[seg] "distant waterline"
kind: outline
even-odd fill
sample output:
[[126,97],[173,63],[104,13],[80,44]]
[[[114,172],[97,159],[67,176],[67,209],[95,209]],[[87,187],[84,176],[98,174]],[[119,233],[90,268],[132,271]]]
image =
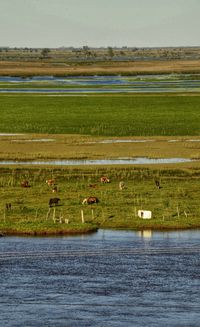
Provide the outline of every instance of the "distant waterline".
[[139,165],[146,164],[168,164],[181,163],[190,162],[194,161],[194,160],[187,158],[153,158],[140,157],[136,158],[127,158],[105,159],[92,159],[94,160],[86,159],[72,159],[50,160],[29,160],[25,161],[9,160],[2,160],[0,161],[0,165],[46,165],[65,166],[90,165],[118,165],[135,164]]

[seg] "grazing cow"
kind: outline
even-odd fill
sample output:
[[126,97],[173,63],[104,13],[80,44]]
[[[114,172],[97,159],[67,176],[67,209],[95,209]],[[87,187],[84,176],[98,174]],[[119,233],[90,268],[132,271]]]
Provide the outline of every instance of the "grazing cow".
[[119,189],[122,190],[125,188],[125,185],[123,181],[120,181],[119,184]]
[[100,202],[99,201],[97,197],[87,197],[89,198],[85,198],[82,202],[82,204],[92,204]]
[[11,210],[11,203],[6,203],[6,207],[5,205],[7,211]]
[[21,187],[28,188],[30,187],[30,185],[28,181],[26,180],[25,180],[21,182]]
[[158,189],[161,189],[162,188],[160,184],[160,181],[159,180],[155,180],[155,184]]
[[46,180],[46,183],[49,185],[47,186],[51,186],[55,184],[55,180],[53,179],[48,179],[50,180]]
[[97,186],[97,184],[89,184],[89,187],[92,188],[96,188]]
[[54,188],[53,186],[52,193],[57,193],[58,189],[56,185]]
[[110,183],[110,179],[107,177],[106,176],[102,176],[100,179],[100,182],[103,183]]
[[58,198],[50,198],[49,203],[49,207],[52,207],[53,204],[55,206],[59,204],[60,199]]

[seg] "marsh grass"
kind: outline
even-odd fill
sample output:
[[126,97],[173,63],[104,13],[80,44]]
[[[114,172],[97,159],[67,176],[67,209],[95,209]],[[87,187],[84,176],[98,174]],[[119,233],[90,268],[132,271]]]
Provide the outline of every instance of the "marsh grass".
[[[166,169],[134,168],[92,167],[94,168],[46,169],[0,169],[0,195],[1,199],[0,210],[0,231],[7,233],[16,233],[39,234],[77,232],[93,229],[97,226],[103,228],[143,229],[147,228],[158,229],[199,228],[200,224],[199,218],[200,214],[199,200],[200,196],[200,169]],[[144,220],[137,217],[138,209],[152,210],[153,216],[152,220]],[[88,196],[96,196],[101,201],[97,204],[90,206],[82,206],[82,200]],[[54,177],[59,189],[58,194],[52,194],[52,191],[45,182],[50,177]],[[54,208],[49,208],[48,202],[51,197],[57,197],[61,199],[60,204]],[[98,178],[103,175],[111,177],[111,184],[101,184]],[[29,180],[31,187],[27,189],[21,188],[20,183],[25,177]],[[158,190],[155,186],[155,175],[160,177],[162,188]],[[125,190],[119,190],[118,184],[122,177],[126,185]],[[96,183],[96,188],[92,189],[88,186],[91,181]],[[7,202],[12,204],[11,210],[4,209]],[[81,215],[83,209],[85,224],[82,224]],[[56,217],[56,224],[52,219]]]
[[181,96],[119,96],[114,96],[104,97],[100,96],[84,97],[58,97],[34,96],[28,95],[22,95],[0,96],[1,106],[1,115],[0,128],[1,132],[30,133],[75,134],[80,134],[102,136],[164,136],[199,135],[200,118],[199,111],[200,97]]

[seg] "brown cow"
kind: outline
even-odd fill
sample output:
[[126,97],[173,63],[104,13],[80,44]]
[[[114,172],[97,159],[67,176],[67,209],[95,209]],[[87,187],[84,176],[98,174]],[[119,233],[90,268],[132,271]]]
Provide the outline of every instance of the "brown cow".
[[51,186],[55,184],[55,180],[53,179],[48,179],[50,180],[46,180],[46,183],[49,185],[47,186]]
[[26,180],[25,180],[21,182],[21,187],[28,188],[30,187],[30,185],[28,181]]
[[107,177],[106,176],[102,176],[100,179],[100,182],[103,183],[110,183],[110,179]]
[[82,202],[82,204],[92,204],[100,202],[99,201],[97,197],[89,197],[85,198]]

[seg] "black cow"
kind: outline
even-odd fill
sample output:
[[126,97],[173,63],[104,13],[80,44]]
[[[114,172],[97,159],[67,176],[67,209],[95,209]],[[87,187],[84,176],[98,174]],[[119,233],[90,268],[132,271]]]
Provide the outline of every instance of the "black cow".
[[155,184],[158,189],[161,189],[163,187],[160,185],[160,181],[159,180],[155,180]]
[[49,206],[52,207],[53,204],[55,206],[59,204],[60,199],[58,198],[50,198],[49,202]]
[[5,208],[6,206],[6,210],[9,210],[7,211],[11,210],[12,205],[10,204],[12,203],[6,203]]

